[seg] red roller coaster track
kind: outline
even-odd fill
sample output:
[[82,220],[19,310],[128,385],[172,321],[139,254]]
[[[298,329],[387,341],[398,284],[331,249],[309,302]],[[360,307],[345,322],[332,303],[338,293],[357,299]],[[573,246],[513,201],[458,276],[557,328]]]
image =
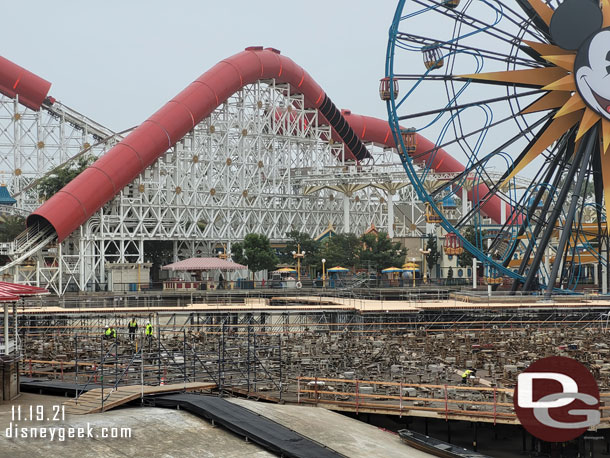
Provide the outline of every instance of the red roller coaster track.
[[[52,197],[28,217],[28,225],[38,220],[47,221],[56,231],[59,241],[62,241],[162,155],[215,109],[243,86],[261,79],[274,79],[279,82],[290,84],[292,92],[303,94],[307,108],[316,108],[333,129],[333,137],[338,137],[346,144],[346,159],[358,161],[370,155],[362,142],[372,142],[391,147],[396,147],[387,121],[339,111],[322,89],[305,70],[273,48],[252,47],[222,61],[198,78],[93,164]],[[0,92],[12,98],[18,94],[20,102],[32,109],[38,110],[48,91],[50,84],[3,58],[0,62]],[[443,149],[421,156],[422,161],[432,160],[431,167],[439,172],[461,172],[465,167]],[[500,221],[501,200],[494,195],[482,208],[485,213],[495,221]],[[416,155],[433,150],[434,144],[419,135]],[[486,195],[488,187],[481,185],[468,194]],[[19,75],[28,76],[18,81]],[[13,90],[8,88],[18,82]]]

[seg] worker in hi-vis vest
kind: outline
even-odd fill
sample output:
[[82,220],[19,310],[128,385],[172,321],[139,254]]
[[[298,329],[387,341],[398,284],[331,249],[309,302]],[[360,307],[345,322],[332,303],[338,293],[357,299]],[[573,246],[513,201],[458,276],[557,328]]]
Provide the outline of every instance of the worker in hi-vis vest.
[[116,338],[116,329],[111,325],[109,325],[106,329],[104,335],[105,338],[108,339],[112,339]]
[[138,326],[137,322],[135,318],[132,318],[130,322],[128,324],[129,337],[130,341],[134,341],[136,332],[138,327]]
[[474,376],[476,375],[476,370],[472,369],[468,369],[464,371],[462,375],[462,383],[465,384],[466,384],[468,379],[471,375]]
[[147,340],[152,340],[153,334],[153,327],[151,323],[149,322],[147,322],[145,330],[145,333]]

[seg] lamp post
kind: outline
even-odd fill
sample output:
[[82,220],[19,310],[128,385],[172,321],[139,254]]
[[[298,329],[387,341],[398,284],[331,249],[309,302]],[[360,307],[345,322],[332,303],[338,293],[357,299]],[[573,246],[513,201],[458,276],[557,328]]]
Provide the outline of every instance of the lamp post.
[[426,256],[431,253],[431,249],[426,250],[421,249],[419,250],[422,255],[423,271],[423,280],[424,284],[427,284],[427,277],[426,260]]
[[416,284],[416,272],[415,268],[416,264],[416,258],[412,258],[412,268],[413,268],[412,272],[413,284],[413,288],[415,288]]
[[325,267],[326,259],[324,258],[320,261],[322,262],[323,272],[322,278],[323,282],[323,288],[327,287],[326,286],[326,272]]
[[322,278],[323,282],[323,288],[325,288],[326,284],[326,277],[325,272],[326,274],[325,267],[326,259],[323,258],[321,261],[322,262],[323,272]]
[[302,258],[304,258],[306,252],[300,250],[300,244],[298,244],[297,247],[297,251],[292,251],[293,258],[297,260],[297,281],[300,282],[300,262]]

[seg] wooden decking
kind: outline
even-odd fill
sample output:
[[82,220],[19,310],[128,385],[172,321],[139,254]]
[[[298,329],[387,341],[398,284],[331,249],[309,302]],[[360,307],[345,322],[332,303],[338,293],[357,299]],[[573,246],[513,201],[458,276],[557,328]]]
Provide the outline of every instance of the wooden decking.
[[215,388],[215,384],[208,383],[190,382],[192,383],[155,386],[143,386],[139,385],[127,386],[122,386],[111,392],[111,388],[103,389],[104,402],[102,407],[102,391],[100,388],[91,390],[83,394],[77,399],[71,399],[63,403],[66,413],[80,415],[105,411],[117,407],[133,400],[137,399],[143,395],[152,395],[172,392],[195,391],[209,390]]

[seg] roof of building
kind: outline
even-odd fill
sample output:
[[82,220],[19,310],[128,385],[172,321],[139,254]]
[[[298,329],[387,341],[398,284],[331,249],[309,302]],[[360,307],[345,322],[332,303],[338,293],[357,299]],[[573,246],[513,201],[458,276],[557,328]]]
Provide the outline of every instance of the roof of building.
[[329,225],[325,231],[324,231],[320,234],[313,240],[317,241],[320,241],[333,236],[337,234],[332,224],[329,224]]
[[1,184],[0,187],[0,205],[13,205],[17,202],[10,194],[5,184]]
[[247,269],[247,266],[239,264],[226,260],[214,257],[209,257],[197,258],[195,257],[176,262],[162,267],[163,270],[180,271],[216,270],[240,270]]

